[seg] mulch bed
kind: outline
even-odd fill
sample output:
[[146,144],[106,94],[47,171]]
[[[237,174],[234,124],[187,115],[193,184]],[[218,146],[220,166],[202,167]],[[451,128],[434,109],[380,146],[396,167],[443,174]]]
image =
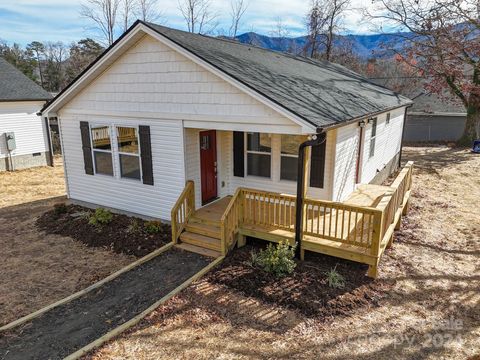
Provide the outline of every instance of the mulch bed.
[[0,335],[0,359],[62,359],[129,320],[146,309],[210,263],[211,259],[200,255],[173,248],[106,283],[99,288],[65,304],[56,307],[25,324]]
[[[372,280],[366,276],[368,266],[336,258],[308,252],[304,262],[298,261],[294,272],[290,275],[280,278],[248,264],[250,257],[251,251],[259,251],[263,245],[253,242],[243,248],[237,250],[223,261],[221,265],[207,275],[210,282],[222,285],[242,293],[247,296],[256,298],[264,302],[275,304],[300,312],[305,315],[326,319],[349,314],[354,310],[361,307],[378,306],[380,301],[394,284],[385,280]],[[337,272],[345,278],[345,286],[341,288],[329,288],[326,272],[336,267]]]
[[106,224],[96,226],[89,224],[88,215],[93,212],[91,209],[76,205],[67,205],[65,209],[61,212],[55,209],[46,212],[36,220],[36,224],[38,228],[50,234],[56,234],[70,237],[85,244],[90,247],[100,247],[110,249],[117,253],[121,253],[138,257],[144,256],[171,241],[171,229],[169,224],[160,224],[160,232],[152,234],[148,233],[145,228],[145,221],[142,219],[119,214],[113,214],[112,221]]

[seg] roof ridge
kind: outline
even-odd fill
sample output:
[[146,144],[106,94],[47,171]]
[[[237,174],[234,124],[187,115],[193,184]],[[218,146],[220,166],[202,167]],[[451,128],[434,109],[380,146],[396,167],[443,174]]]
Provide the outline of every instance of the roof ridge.
[[[197,36],[213,40],[216,40],[238,45],[245,47],[251,47],[265,52],[274,54],[295,59],[295,60],[304,61],[304,59],[311,60],[312,58],[307,57],[278,50],[270,49],[266,48],[253,44],[248,44],[229,38],[221,37],[217,37],[205,34],[195,33],[190,32],[183,30],[168,27],[150,22],[144,22],[149,25],[152,25],[166,29],[168,31],[175,31],[187,34],[191,36]],[[335,64],[330,62],[328,63]]]

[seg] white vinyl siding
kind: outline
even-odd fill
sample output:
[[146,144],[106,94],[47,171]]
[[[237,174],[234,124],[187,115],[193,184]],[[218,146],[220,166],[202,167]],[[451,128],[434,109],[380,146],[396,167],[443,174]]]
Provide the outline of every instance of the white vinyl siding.
[[294,132],[301,132],[301,127],[232,85],[201,67],[177,52],[149,36],[145,36],[119,58],[100,76],[90,84],[61,109],[61,113],[84,114],[92,114],[133,117],[137,116],[144,117],[184,120],[185,127],[221,129],[223,127],[234,129],[239,126],[249,126],[253,132],[255,127],[270,127],[270,132],[276,132],[280,129],[288,129]]
[[48,151],[47,131],[44,120],[35,114],[42,108],[44,102],[0,102],[0,158],[8,157],[8,153],[4,139],[4,132],[15,132],[16,150],[12,151],[12,156],[23,155],[30,155],[34,153],[42,153]]
[[361,175],[361,183],[368,183],[372,181],[378,172],[382,171],[389,162],[399,153],[401,146],[401,140],[404,118],[405,109],[401,108],[390,112],[390,123],[386,123],[386,113],[377,116],[377,124],[374,155],[370,158],[370,149],[371,131],[372,123],[366,125],[363,152],[363,161]]
[[[224,183],[225,187],[221,191],[222,196],[227,192],[232,195],[238,187],[245,187],[294,195],[296,195],[296,182],[280,179],[280,164],[281,158],[280,153],[281,139],[281,135],[272,134],[271,144],[272,148],[271,159],[272,164],[271,169],[271,179],[253,176],[237,177],[233,176],[233,132],[217,132],[217,142],[220,138],[222,153],[222,163],[220,167],[218,182],[220,184]],[[335,145],[334,131],[327,132],[327,140],[325,170],[325,180],[323,189],[313,188],[308,188],[308,196],[318,199],[330,199],[331,195],[333,160]]]
[[[69,194],[71,198],[169,220],[171,208],[184,188],[187,178],[195,181],[197,206],[201,205],[200,162],[198,138],[198,130],[187,129],[186,122],[200,130],[203,123],[208,124],[203,130],[227,126],[231,128],[241,127],[269,127],[275,131],[285,128],[295,132],[302,132],[301,127],[268,107],[149,36],[145,36],[123,54],[104,72],[87,86],[58,112],[62,129]],[[79,121],[131,126],[149,125],[151,130],[154,177],[154,187],[129,179],[115,179],[105,176],[91,176],[84,173],[79,125]],[[220,172],[225,170],[224,166],[230,162],[231,144],[226,145],[217,130],[217,148],[228,146],[229,152],[225,154],[217,152]],[[223,183],[218,179],[220,197],[229,194],[227,181]],[[114,173],[119,174],[118,161],[113,161]]]
[[[181,121],[153,121],[149,119],[115,119],[115,124],[122,126],[133,126],[146,125],[150,126],[154,186],[146,185],[137,180],[98,175],[89,175],[85,174],[80,131],[80,121],[87,121],[92,124],[109,123],[113,119],[97,116],[61,116],[59,122],[61,130],[68,185],[68,194],[70,198],[109,207],[166,220],[170,220],[170,211],[185,185],[183,142],[183,131]],[[113,161],[114,173],[119,173],[118,162]]]
[[333,201],[343,201],[355,190],[356,180],[356,170],[358,154],[359,140],[359,132],[360,128],[357,123],[356,123],[338,128],[336,132],[336,148],[335,167],[333,185]]

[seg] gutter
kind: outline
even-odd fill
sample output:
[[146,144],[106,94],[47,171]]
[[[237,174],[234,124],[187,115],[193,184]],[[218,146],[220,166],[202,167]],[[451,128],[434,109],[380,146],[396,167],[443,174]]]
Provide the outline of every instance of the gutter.
[[305,170],[304,166],[305,150],[308,147],[317,146],[321,144],[326,141],[326,133],[325,129],[319,128],[317,130],[317,134],[313,135],[313,138],[304,142],[299,145],[298,170],[297,186],[296,207],[295,232],[295,240],[297,244],[296,253],[297,257],[299,257],[301,248],[302,234],[303,205],[304,200],[305,180]]
[[399,105],[389,108],[384,109],[374,112],[356,117],[349,120],[340,122],[330,126],[325,126],[325,130],[330,130],[342,127],[359,121],[363,119],[366,119],[370,117],[374,117],[378,115],[383,113],[390,112],[399,108],[405,107],[408,108],[412,106],[413,106],[413,102],[410,102],[405,104]]

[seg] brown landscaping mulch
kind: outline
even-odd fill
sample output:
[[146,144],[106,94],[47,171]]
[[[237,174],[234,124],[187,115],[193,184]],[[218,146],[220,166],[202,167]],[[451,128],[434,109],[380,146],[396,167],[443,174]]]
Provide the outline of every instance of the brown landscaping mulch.
[[[283,306],[291,310],[296,310],[308,316],[313,316],[326,319],[349,314],[354,310],[361,307],[373,307],[378,306],[385,293],[394,285],[392,281],[382,280],[372,280],[366,276],[367,266],[349,261],[313,253],[307,253],[306,260],[302,262],[298,261],[294,272],[290,275],[279,278],[256,267],[252,267],[249,262],[251,251],[259,252],[262,245],[252,241],[252,244],[240,249],[225,259],[221,266],[209,274],[207,280],[213,283],[220,284],[249,296],[265,302]],[[341,288],[334,288],[329,286],[326,273],[333,268],[345,278],[345,286]]]
[[144,256],[171,241],[171,230],[170,225],[161,223],[159,232],[152,234],[148,233],[145,228],[145,221],[139,218],[131,217],[119,214],[113,214],[112,221],[106,224],[96,226],[89,224],[88,214],[93,213],[93,210],[77,205],[67,205],[65,212],[60,213],[54,209],[47,212],[40,216],[36,222],[37,227],[49,234],[56,234],[70,237],[85,244],[90,247],[99,247],[109,249],[115,252],[138,257]]

